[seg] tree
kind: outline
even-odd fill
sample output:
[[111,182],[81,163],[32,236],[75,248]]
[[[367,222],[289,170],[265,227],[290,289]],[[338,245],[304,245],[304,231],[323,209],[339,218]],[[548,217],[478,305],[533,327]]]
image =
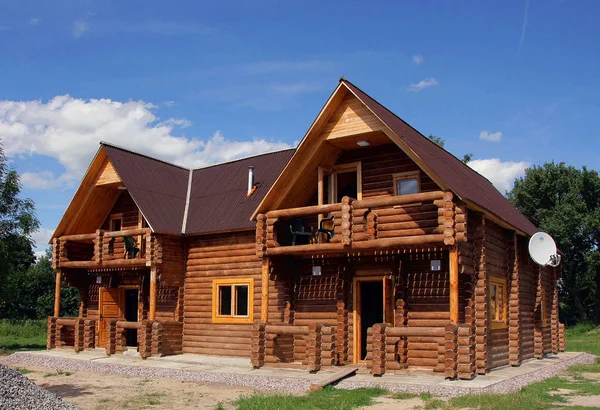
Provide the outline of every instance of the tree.
[[551,162],[528,169],[524,177],[515,180],[514,189],[507,195],[512,203],[540,229],[552,235],[564,256],[561,263],[562,279],[559,283],[562,301],[561,305],[563,318],[569,321],[589,321],[593,319],[600,323],[600,178],[597,172],[584,167],[580,169],[560,163]]
[[[21,189],[19,177],[16,171],[8,166],[0,139],[0,283],[5,284],[9,276],[26,270],[35,262],[30,235],[39,228],[39,223],[36,217],[33,201],[19,197]],[[0,286],[0,311],[7,297],[7,286]]]
[[428,137],[429,141],[430,140],[442,148],[444,148],[445,144],[445,140],[443,138],[430,134]]
[[[14,319],[36,319],[45,318],[53,314],[55,285],[56,274],[51,265],[51,254],[49,250],[36,263],[25,270],[13,273],[6,282],[6,286],[11,296],[5,301],[2,311],[4,316]],[[78,316],[79,300],[79,294],[78,289],[70,287],[63,281],[61,288],[61,315],[66,316]]]
[[[443,138],[430,134],[427,138],[433,142],[437,145],[442,148],[444,148],[445,144],[445,140]],[[464,164],[466,164],[471,161],[472,157],[473,159],[473,154],[471,153],[466,153],[461,160]]]

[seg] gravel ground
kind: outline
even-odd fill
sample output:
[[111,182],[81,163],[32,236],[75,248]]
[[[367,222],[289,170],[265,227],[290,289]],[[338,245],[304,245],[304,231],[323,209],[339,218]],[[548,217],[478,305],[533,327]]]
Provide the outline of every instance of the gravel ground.
[[75,410],[78,408],[65,402],[54,394],[41,388],[21,374],[19,371],[0,365],[0,409],[14,410],[25,409],[36,409]]
[[381,387],[395,393],[397,392],[420,393],[427,392],[437,396],[452,397],[460,396],[468,394],[477,394],[492,393],[503,394],[516,392],[525,386],[554,376],[573,365],[580,364],[591,364],[596,362],[596,356],[587,353],[583,353],[573,358],[551,365],[549,365],[538,370],[495,383],[484,387],[468,387],[447,385],[441,386],[426,386],[370,382],[354,382],[350,380],[341,381],[337,386],[338,388],[351,389],[366,387]]
[[[146,378],[168,378],[191,382],[212,382],[253,388],[261,390],[296,392],[304,392],[308,390],[311,383],[309,379],[295,378],[280,378],[261,375],[242,375],[223,373],[202,372],[163,368],[101,363],[67,358],[53,357],[23,353],[16,353],[0,359],[4,363],[21,363],[72,371],[87,371],[127,375]],[[527,385],[553,376],[575,364],[589,364],[595,362],[596,356],[587,353],[583,353],[575,357],[540,369],[530,373],[518,376],[484,387],[470,387],[446,385],[442,386],[411,385],[389,382],[343,380],[337,386],[338,388],[353,389],[364,387],[383,387],[392,392],[404,392],[417,393],[428,392],[438,396],[454,397],[466,394],[489,393],[506,393],[515,392]]]

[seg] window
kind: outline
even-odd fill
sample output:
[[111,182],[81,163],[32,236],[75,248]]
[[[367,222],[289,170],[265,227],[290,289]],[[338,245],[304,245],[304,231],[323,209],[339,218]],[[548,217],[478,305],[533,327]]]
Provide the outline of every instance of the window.
[[490,277],[489,282],[489,307],[491,326],[492,329],[499,328],[503,328],[507,326],[507,308],[506,279]]
[[242,323],[252,323],[253,319],[252,309],[253,303],[253,279],[248,278],[242,279],[219,279],[213,281],[213,299],[212,304],[213,308],[212,317],[213,322]]
[[112,214],[110,218],[110,223],[109,230],[112,231],[121,231],[122,227],[122,214]]
[[419,170],[414,172],[409,172],[393,174],[394,188],[394,195],[401,195],[414,194],[420,192],[420,185]]
[[318,203],[321,205],[341,202],[342,196],[348,196],[354,199],[362,200],[362,171],[361,162],[356,162],[336,165],[330,170],[320,167],[318,169]]

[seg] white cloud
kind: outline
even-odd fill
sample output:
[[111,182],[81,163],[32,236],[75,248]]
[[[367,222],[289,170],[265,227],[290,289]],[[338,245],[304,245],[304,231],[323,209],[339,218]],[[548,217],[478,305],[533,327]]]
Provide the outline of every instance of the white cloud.
[[479,139],[487,141],[496,142],[497,142],[501,141],[503,134],[503,133],[499,131],[494,133],[490,133],[489,131],[485,130],[480,133]]
[[38,25],[40,23],[40,19],[36,18],[32,18],[31,20],[30,18],[29,25],[34,26]]
[[489,159],[483,159],[473,160],[468,163],[470,167],[484,176],[493,183],[498,190],[503,193],[511,190],[515,179],[524,175],[526,169],[532,165],[524,161],[517,162],[513,161],[502,161],[497,158],[491,158]]
[[32,234],[31,238],[35,243],[35,249],[44,249],[48,247],[48,243],[53,234],[54,230],[49,229],[41,227],[39,230]]
[[408,91],[414,92],[418,92],[426,88],[427,88],[438,85],[438,81],[434,78],[430,77],[419,82],[410,84],[407,88]]
[[73,37],[78,38],[89,29],[89,26],[87,22],[81,19],[79,19],[73,22]]
[[56,171],[26,172],[21,175],[24,185],[33,188],[55,187],[81,179],[101,140],[188,167],[197,167],[291,147],[286,143],[269,141],[261,137],[246,141],[229,140],[219,132],[205,139],[172,135],[173,128],[190,126],[190,121],[179,118],[171,118],[160,121],[155,112],[155,105],[141,101],[120,102],[107,99],[97,99],[85,100],[62,95],[45,102],[39,100],[31,101],[0,101],[0,135],[7,156],[26,155],[41,155],[54,158],[65,168],[62,174]]
[[412,60],[413,64],[418,65],[420,65],[423,61],[423,56],[419,54],[412,56]]

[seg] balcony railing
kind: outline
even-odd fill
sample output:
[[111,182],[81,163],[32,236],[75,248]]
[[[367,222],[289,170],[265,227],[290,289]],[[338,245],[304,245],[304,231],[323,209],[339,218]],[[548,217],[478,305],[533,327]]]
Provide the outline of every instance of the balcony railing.
[[[345,196],[341,203],[276,210],[258,215],[256,228],[257,256],[288,254],[304,254],[314,252],[336,252],[354,250],[368,250],[427,245],[453,245],[457,242],[466,240],[466,210],[461,206],[456,206],[452,192],[435,191],[401,196],[368,198],[359,201]],[[332,218],[333,234],[331,239],[317,231],[318,220],[326,217]],[[289,240],[289,235],[296,231],[299,226],[305,232],[316,232],[312,238],[305,238],[304,243],[294,243]]]
[[[53,240],[53,256],[54,268],[62,267],[66,268],[70,267],[85,268],[131,266],[150,266],[152,262],[157,262],[154,257],[157,239],[148,228],[117,231],[110,231],[98,230],[94,233],[62,236]],[[126,246],[126,241],[130,242],[130,246]]]

